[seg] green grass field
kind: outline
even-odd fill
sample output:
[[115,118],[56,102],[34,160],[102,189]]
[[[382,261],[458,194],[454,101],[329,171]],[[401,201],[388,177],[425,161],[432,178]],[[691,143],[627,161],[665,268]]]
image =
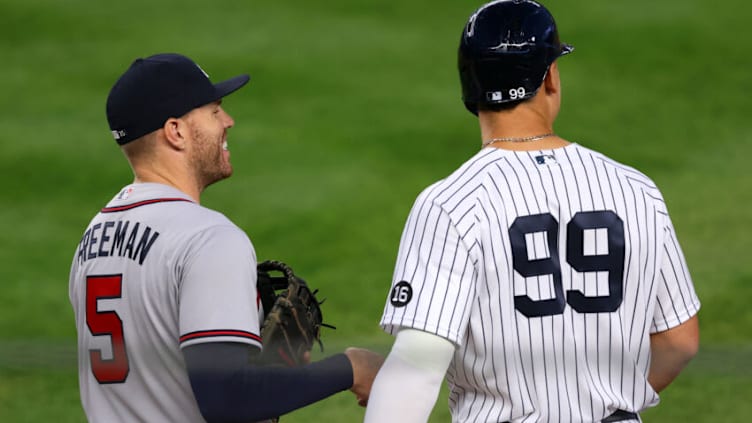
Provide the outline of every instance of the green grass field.
[[[339,328],[324,334],[328,354],[356,344],[387,353],[391,340],[377,325],[388,288],[402,226],[415,196],[423,187],[451,171],[479,148],[478,124],[461,106],[455,63],[456,43],[467,16],[481,3],[451,0],[195,1],[3,0],[0,6],[0,177],[0,202],[0,422],[84,422],[76,380],[75,329],[67,292],[68,267],[81,233],[95,211],[132,179],[130,171],[109,133],[103,108],[110,86],[133,58],[171,50],[194,57],[215,80],[250,72],[252,84],[224,101],[237,123],[229,135],[236,175],[206,191],[201,202],[224,213],[250,234],[260,259],[277,258],[288,262],[326,295],[325,319]],[[575,53],[561,60],[564,105],[555,130],[565,138],[602,151],[651,175],[664,192],[702,302],[700,355],[663,395],[661,405],[643,414],[646,422],[740,422],[752,414],[752,270],[748,256],[752,243],[752,126],[750,122],[752,82],[751,6],[740,0],[715,3],[701,0],[629,1],[548,0],[564,40],[577,46]],[[364,414],[348,392],[283,417],[283,422],[357,422]],[[446,394],[442,394],[431,421],[447,423]]]

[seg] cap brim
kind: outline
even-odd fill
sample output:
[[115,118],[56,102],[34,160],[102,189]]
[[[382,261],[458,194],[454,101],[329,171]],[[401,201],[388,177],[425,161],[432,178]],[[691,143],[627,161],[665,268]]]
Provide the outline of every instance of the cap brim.
[[217,99],[222,98],[232,93],[240,88],[246,84],[250,79],[249,75],[245,74],[243,75],[237,76],[228,80],[214,84],[217,96]]

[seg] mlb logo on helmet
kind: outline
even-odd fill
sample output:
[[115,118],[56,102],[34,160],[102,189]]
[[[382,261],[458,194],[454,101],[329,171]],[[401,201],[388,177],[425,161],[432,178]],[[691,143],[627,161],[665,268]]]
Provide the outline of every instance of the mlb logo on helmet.
[[501,91],[495,91],[491,92],[487,92],[486,96],[488,101],[501,101],[502,99],[502,95]]

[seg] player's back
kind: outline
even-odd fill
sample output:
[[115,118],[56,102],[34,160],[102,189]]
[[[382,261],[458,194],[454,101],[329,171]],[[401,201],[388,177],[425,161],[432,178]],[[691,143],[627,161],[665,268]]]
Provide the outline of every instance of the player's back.
[[229,232],[239,230],[221,214],[197,205],[179,191],[158,184],[139,184],[127,187],[94,218],[86,230],[74,257],[70,281],[70,297],[75,311],[78,334],[80,386],[82,400],[89,422],[177,421],[190,422],[203,422],[193,396],[179,347],[180,330],[179,311],[181,275],[189,270],[192,256],[201,244],[201,238],[208,228],[226,227]]
[[[672,310],[662,271],[687,272],[678,245],[665,245],[675,240],[662,195],[649,178],[633,169],[574,143],[566,147],[541,151],[514,151],[485,148],[450,176],[426,189],[417,200],[414,212],[422,202],[441,209],[458,235],[459,250],[466,248],[468,257],[464,270],[453,274],[471,275],[473,283],[449,289],[454,311],[447,314],[447,307],[427,307],[426,328],[438,322],[439,334],[446,323],[448,338],[460,344],[447,375],[454,421],[598,421],[617,409],[642,410],[659,400],[647,381],[651,332],[666,329],[685,316]],[[695,298],[682,299],[687,309],[700,307]],[[465,315],[457,311],[456,304],[467,304]],[[451,266],[464,265],[455,255]]]

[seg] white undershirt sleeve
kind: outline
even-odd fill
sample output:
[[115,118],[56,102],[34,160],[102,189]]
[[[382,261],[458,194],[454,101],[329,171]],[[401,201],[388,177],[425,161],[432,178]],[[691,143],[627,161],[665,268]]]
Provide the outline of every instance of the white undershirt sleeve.
[[397,333],[395,342],[374,382],[368,402],[365,417],[365,423],[404,423],[427,422],[431,412],[436,402],[443,379],[455,351],[455,345],[443,337],[413,329],[402,329]]

